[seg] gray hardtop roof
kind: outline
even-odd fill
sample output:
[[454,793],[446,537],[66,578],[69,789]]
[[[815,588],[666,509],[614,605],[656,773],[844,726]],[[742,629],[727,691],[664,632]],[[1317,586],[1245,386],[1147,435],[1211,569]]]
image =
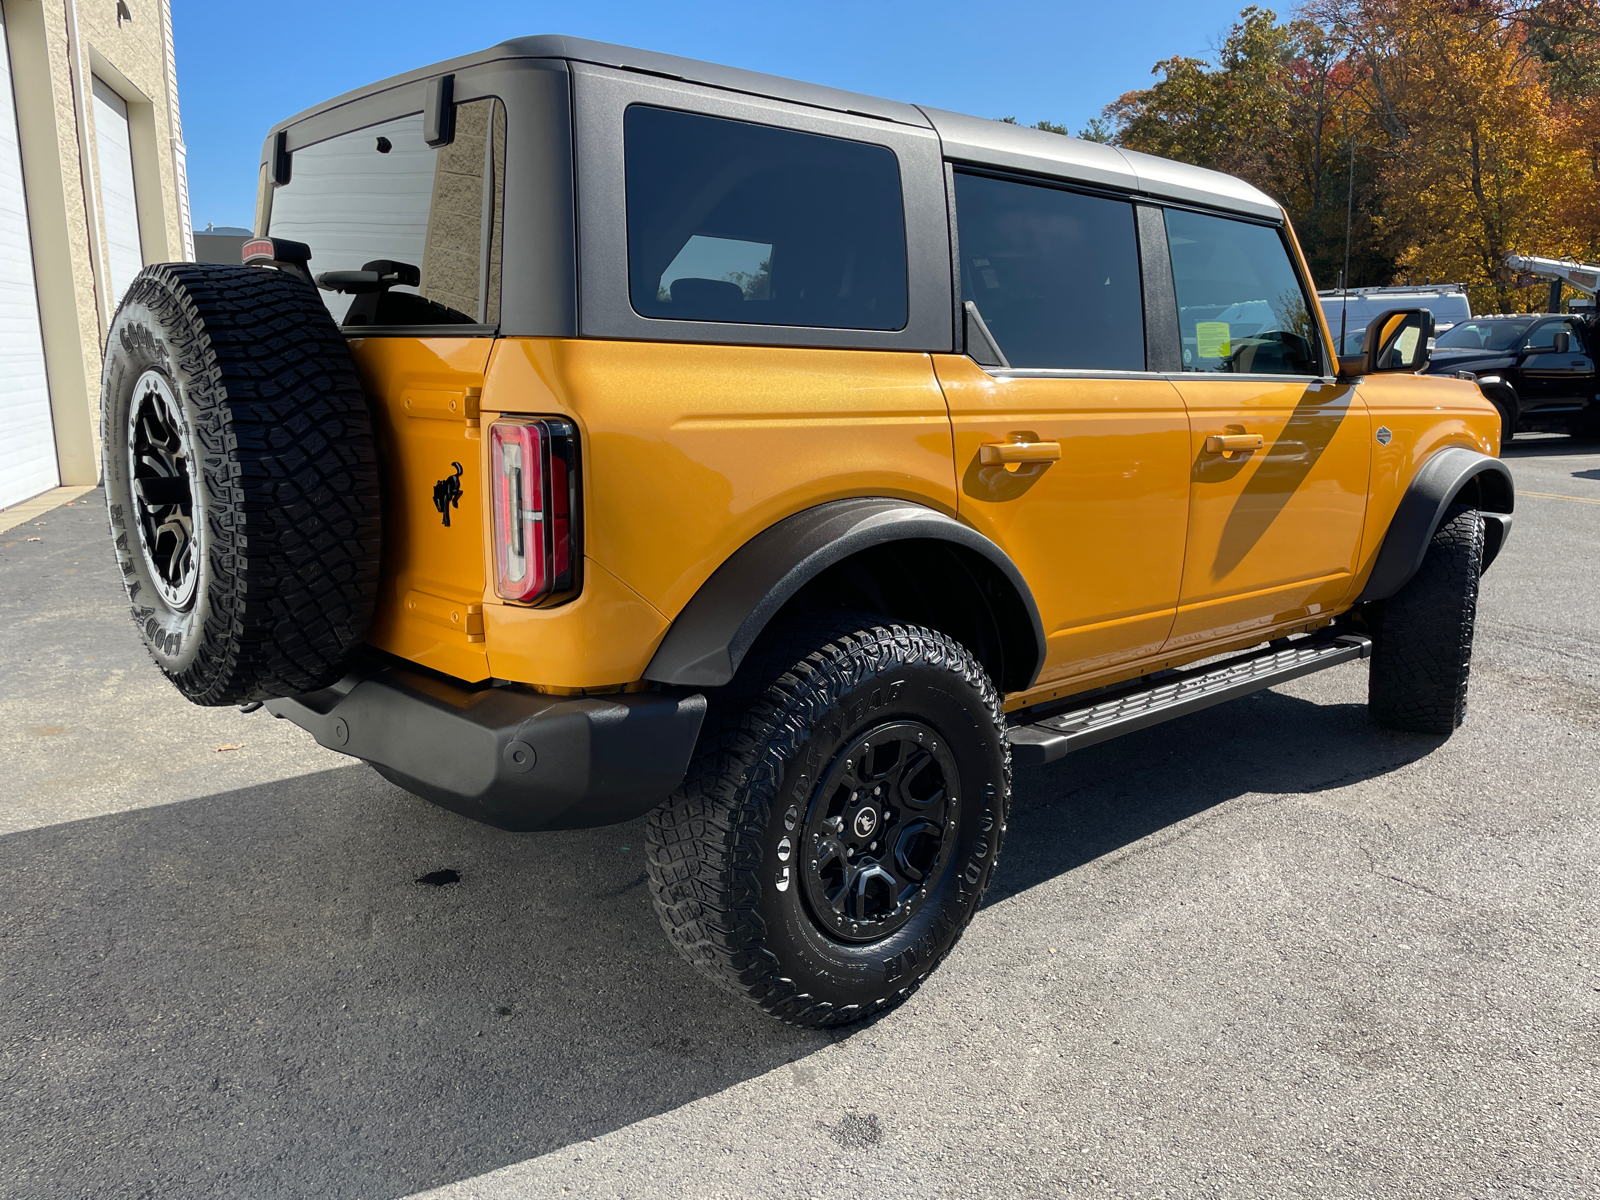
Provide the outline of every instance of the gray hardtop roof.
[[1273,220],[1282,220],[1282,208],[1263,192],[1236,177],[1158,157],[998,121],[904,103],[697,60],[560,35],[539,35],[508,40],[485,50],[383,80],[316,105],[273,127],[273,132],[362,97],[444,73],[508,59],[560,59],[634,71],[732,91],[935,130],[941,138],[946,158],[1118,189],[1164,199],[1211,206]]

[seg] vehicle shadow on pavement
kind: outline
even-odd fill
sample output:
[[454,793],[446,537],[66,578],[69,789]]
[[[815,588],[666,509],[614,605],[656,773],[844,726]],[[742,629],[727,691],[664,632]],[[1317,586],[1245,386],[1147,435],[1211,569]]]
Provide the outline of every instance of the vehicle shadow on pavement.
[[[772,1069],[829,1043],[829,1036],[785,1027],[703,980],[667,945],[654,919],[644,881],[641,823],[590,831],[518,836],[478,825],[408,796],[358,765],[202,799],[17,833],[0,839],[0,1140],[6,1149],[0,1196],[393,1197],[478,1174],[659,1114]],[[415,881],[438,870],[458,872],[460,881],[437,887]]]
[[[832,1038],[779,1025],[699,978],[666,944],[653,919],[643,875],[642,823],[591,831],[516,836],[478,825],[408,796],[359,765],[214,796],[8,835],[0,843],[0,1135],[9,1150],[0,1196],[393,1197],[486,1172],[684,1105],[813,1052]],[[1085,752],[1051,768],[1023,772],[993,903],[1241,794],[1310,792],[1395,769],[1439,743],[1378,733],[1358,705],[1320,706],[1282,694],[1267,694]],[[439,887],[416,881],[437,871],[460,874]]]
[[984,903],[991,905],[1241,796],[1257,793],[1281,797],[1325,791],[1391,772],[1429,754],[1447,740],[1441,737],[1387,733],[1372,725],[1365,704],[1318,704],[1279,692],[1265,691],[1191,716],[1079,752],[1058,763],[1016,771],[1013,806],[1001,865]]
[[1600,444],[1592,439],[1563,436],[1531,437],[1519,436],[1517,441],[1502,447],[1500,458],[1508,460],[1522,458],[1563,457],[1600,453]]

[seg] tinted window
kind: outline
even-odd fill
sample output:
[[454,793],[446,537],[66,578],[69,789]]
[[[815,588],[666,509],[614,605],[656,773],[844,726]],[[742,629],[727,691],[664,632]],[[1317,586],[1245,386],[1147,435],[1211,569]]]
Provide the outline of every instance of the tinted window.
[[1518,344],[1531,325],[1529,321],[1483,321],[1473,320],[1460,323],[1438,336],[1436,343],[1438,347],[1497,351],[1506,350]]
[[1569,350],[1573,353],[1584,353],[1584,344],[1578,326],[1570,321],[1551,321],[1537,327],[1528,340],[1528,348],[1534,349],[1545,348],[1553,348],[1555,336],[1559,331],[1569,333]]
[[1144,370],[1145,358],[1141,284],[1132,204],[1052,188],[958,173],[955,180],[963,301],[972,301],[1012,367]]
[[309,244],[313,275],[360,270],[383,259],[412,268],[421,282],[360,294],[323,290],[322,296],[335,318],[348,325],[446,325],[498,322],[502,182],[505,140],[503,106],[490,99],[457,105],[455,140],[436,150],[424,144],[420,113],[340,136],[294,151],[289,182],[274,190],[269,233]]
[[635,105],[625,115],[625,157],[630,295],[634,309],[644,317],[869,330],[895,330],[906,326],[908,295],[904,223],[898,165],[893,152],[883,146]]
[[1283,240],[1276,228],[1186,211],[1167,210],[1166,222],[1179,310],[1183,367],[1188,371],[1292,375],[1321,375],[1318,329]]

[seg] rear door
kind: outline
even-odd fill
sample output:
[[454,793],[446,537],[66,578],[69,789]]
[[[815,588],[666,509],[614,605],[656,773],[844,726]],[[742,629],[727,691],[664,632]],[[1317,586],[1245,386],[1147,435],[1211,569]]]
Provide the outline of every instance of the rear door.
[[[1366,409],[1355,388],[1332,379],[1310,295],[1296,269],[1284,231],[1271,224],[1169,208],[1166,219],[1182,346],[1182,370],[1176,380],[1189,412],[1191,478],[1188,539],[1180,598],[1168,650],[1249,635],[1320,615],[1346,598],[1354,578],[1367,499],[1372,435]],[[1232,437],[1260,447],[1228,450],[1220,439]]]
[[[1007,550],[1032,587],[1049,640],[1042,685],[1156,654],[1169,635],[1179,594],[1189,493],[1189,426],[1177,388],[1147,366],[1136,207],[1126,199],[1022,180],[958,171],[954,177],[962,302],[973,302],[1010,366],[986,370],[968,356],[935,356],[953,422],[961,517]],[[1030,443],[1059,458],[1023,463],[989,462],[1014,443]]]
[[324,302],[346,333],[371,401],[384,476],[384,560],[380,599],[370,640],[376,646],[465,680],[488,677],[483,611],[485,584],[479,402],[499,314],[499,272],[505,136],[504,104],[486,97],[455,104],[453,140],[436,148],[425,143],[423,114],[397,117],[295,148],[288,180],[271,195],[269,234],[309,244],[312,273],[400,270],[415,281],[378,290],[320,291]]

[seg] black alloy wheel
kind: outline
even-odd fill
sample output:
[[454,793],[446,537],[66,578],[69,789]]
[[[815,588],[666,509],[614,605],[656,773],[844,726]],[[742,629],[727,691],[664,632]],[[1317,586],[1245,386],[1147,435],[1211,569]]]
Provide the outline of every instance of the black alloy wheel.
[[[820,926],[844,942],[873,942],[897,930],[916,914],[948,864],[959,800],[950,783],[959,777],[948,747],[936,731],[918,720],[882,723],[857,738],[838,756],[813,797],[799,845],[805,898]],[[790,846],[787,837],[779,842],[778,857],[783,862]],[[791,805],[784,821],[792,821],[799,810]]]
[[135,382],[129,410],[127,448],[134,521],[144,564],[154,588],[171,609],[185,612],[194,605],[201,550],[195,516],[194,452],[190,442],[190,426],[182,418],[171,385],[161,371],[148,369]]
[[938,631],[847,612],[788,619],[753,649],[732,684],[714,697],[684,784],[649,817],[647,866],[653,902],[666,934],[683,956],[709,978],[786,1022],[820,1028],[850,1024],[903,1002],[942,961],[971,920],[992,877],[1004,837],[1010,790],[1010,754],[998,691],[970,651]]

